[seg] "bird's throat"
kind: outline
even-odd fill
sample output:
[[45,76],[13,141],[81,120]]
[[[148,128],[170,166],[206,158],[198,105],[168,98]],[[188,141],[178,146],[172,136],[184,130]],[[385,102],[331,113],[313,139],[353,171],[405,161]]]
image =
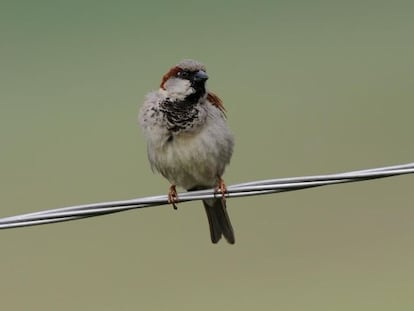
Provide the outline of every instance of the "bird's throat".
[[160,111],[162,112],[167,125],[167,129],[172,132],[186,131],[192,128],[195,122],[199,116],[199,106],[201,99],[204,94],[196,92],[181,100],[172,100],[167,98],[160,106]]

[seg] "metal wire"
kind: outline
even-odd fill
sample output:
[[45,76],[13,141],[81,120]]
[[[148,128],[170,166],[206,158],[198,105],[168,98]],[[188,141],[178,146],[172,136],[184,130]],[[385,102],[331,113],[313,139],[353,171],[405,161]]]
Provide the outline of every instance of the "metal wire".
[[[414,163],[384,167],[334,174],[263,180],[232,185],[227,188],[226,198],[262,195],[303,189],[343,183],[362,181],[414,173]],[[107,202],[79,205],[31,213],[8,217],[0,218],[0,229],[4,229],[45,224],[79,219],[103,215],[141,208],[158,206],[168,204],[168,199],[167,195],[161,195],[127,200]],[[184,202],[219,197],[223,194],[211,190],[194,191],[177,194],[180,202]]]

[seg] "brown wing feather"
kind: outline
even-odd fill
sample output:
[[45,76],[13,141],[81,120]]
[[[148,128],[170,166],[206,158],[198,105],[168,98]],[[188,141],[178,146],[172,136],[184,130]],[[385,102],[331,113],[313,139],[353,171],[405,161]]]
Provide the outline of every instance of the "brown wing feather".
[[211,92],[208,92],[207,96],[207,100],[209,101],[220,110],[224,113],[225,115],[226,111],[224,107],[221,99],[215,94]]

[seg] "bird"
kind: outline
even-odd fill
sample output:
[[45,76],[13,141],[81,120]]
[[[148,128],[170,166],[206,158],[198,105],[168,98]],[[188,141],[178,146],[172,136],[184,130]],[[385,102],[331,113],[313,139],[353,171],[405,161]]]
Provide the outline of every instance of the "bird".
[[220,97],[206,89],[206,82],[209,78],[204,63],[191,59],[184,59],[167,71],[162,77],[159,89],[148,93],[139,111],[138,121],[147,144],[147,154],[152,170],[159,173],[169,181],[170,185],[168,199],[175,209],[179,199],[177,195],[176,186],[190,191],[215,188],[217,192],[221,192],[222,196],[203,200],[204,209],[207,215],[212,243],[217,243],[223,236],[229,244],[235,244],[235,237],[228,213],[225,198],[226,186],[222,178],[226,167],[230,162],[234,147],[234,136],[227,125],[226,112]]

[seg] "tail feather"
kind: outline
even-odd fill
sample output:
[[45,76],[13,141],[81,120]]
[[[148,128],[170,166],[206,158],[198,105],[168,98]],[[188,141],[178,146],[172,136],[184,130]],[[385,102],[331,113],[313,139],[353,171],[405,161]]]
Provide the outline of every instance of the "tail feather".
[[226,204],[224,200],[220,199],[208,199],[203,201],[209,224],[210,230],[210,234],[212,242],[217,243],[223,235],[229,244],[235,244],[235,238],[233,230],[226,208]]

